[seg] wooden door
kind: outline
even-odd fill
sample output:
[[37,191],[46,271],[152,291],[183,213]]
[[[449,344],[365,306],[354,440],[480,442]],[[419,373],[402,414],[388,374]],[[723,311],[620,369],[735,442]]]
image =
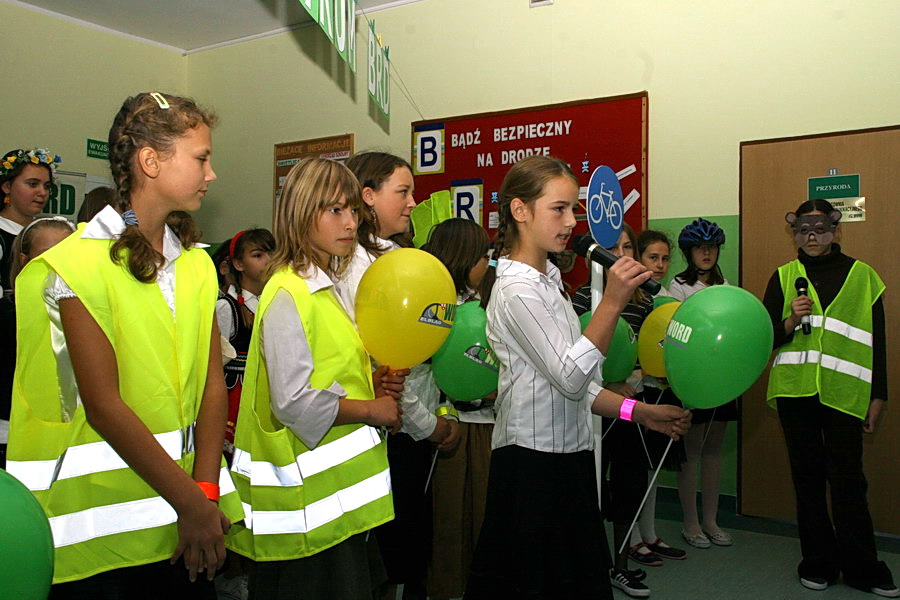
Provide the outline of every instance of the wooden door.
[[[895,502],[900,485],[900,378],[897,367],[898,356],[892,345],[900,341],[900,242],[900,126],[805,137],[747,142],[741,144],[741,188],[740,192],[741,250],[740,257],[741,285],[761,299],[773,270],[797,256],[783,216],[808,198],[807,178],[829,175],[834,168],[841,174],[860,174],[860,194],[866,198],[866,221],[844,223],[841,244],[844,253],[872,265],[888,286],[884,297],[887,325],[889,392],[893,397],[875,435],[864,436],[865,470],[869,483],[868,500],[877,531],[900,535],[900,513]],[[764,403],[768,370],[744,396],[739,432],[738,508],[741,514],[795,520],[795,505],[785,445],[776,413]]]

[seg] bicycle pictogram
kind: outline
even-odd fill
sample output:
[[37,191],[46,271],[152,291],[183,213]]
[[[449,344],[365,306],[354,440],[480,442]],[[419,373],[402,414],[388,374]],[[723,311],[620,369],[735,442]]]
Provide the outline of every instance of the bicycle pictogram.
[[590,219],[594,224],[598,224],[602,223],[605,217],[608,221],[611,228],[617,230],[621,228],[624,215],[622,204],[616,197],[613,190],[605,190],[606,182],[600,181],[600,190],[589,197],[588,215]]

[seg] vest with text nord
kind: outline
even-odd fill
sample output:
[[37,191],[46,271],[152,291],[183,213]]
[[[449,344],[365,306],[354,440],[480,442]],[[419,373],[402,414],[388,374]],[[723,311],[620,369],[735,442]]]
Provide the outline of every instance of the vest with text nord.
[[[804,397],[819,394],[820,403],[864,420],[870,402],[873,356],[872,307],[885,288],[884,283],[871,267],[860,261],[856,261],[837,295],[823,314],[816,290],[810,285],[808,292],[812,300],[811,333],[805,336],[797,330],[791,340],[780,348],[775,357],[769,380],[767,396],[769,404],[774,407],[776,398]],[[797,259],[778,269],[781,286],[785,297],[782,318],[790,317],[792,293],[797,277],[806,277],[806,269]]]
[[[277,420],[271,411],[269,385],[265,359],[261,352],[261,325],[253,331],[244,378],[244,386],[237,427],[232,473],[246,513],[245,522],[232,528],[226,543],[232,550],[258,561],[287,560],[310,556],[393,518],[393,503],[385,443],[376,429],[362,424],[334,425],[315,448],[308,448],[292,431]],[[310,294],[308,283],[289,269],[284,267],[272,276],[261,297],[258,313],[263,318],[276,293],[282,289],[290,293],[302,322],[314,363],[310,386],[324,390],[337,381],[351,399],[368,400],[374,397],[370,361],[355,327],[329,287]]]
[[[109,260],[110,240],[82,239],[79,231],[29,263],[17,278],[18,339],[7,469],[33,492],[49,518],[55,549],[54,583],[78,580],[109,570],[167,560],[178,543],[177,512],[121,459],[112,447],[88,424],[81,401],[68,418],[61,407],[62,386],[74,385],[58,366],[56,350],[65,354],[65,341],[52,332],[42,296],[49,276],[55,270],[70,287],[99,326],[115,352],[120,396],[174,461],[190,475],[194,460],[194,430],[206,379],[216,292],[216,274],[204,250],[185,250],[175,262],[175,320],[156,282],[141,284],[124,267]],[[241,518],[241,506],[223,459],[219,480],[222,510],[232,520]]]

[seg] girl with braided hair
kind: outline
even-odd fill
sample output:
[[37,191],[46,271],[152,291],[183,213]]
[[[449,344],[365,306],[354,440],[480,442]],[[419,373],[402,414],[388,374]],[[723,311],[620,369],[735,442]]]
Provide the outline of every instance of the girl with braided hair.
[[197,210],[215,174],[210,163],[213,115],[186,98],[153,92],[127,98],[115,118],[109,134],[110,163],[117,190],[117,207],[107,206],[74,235],[30,262],[17,277],[17,301],[20,307],[45,306],[19,322],[17,368],[14,384],[8,469],[31,489],[50,518],[55,548],[54,586],[50,598],[186,597],[215,598],[212,578],[225,559],[224,536],[232,521],[242,517],[240,505],[222,456],[226,398],[214,310],[217,292],[215,271],[206,252],[195,248],[196,227],[180,227],[177,234],[165,223],[171,212]]
[[474,557],[465,598],[612,598],[607,541],[599,510],[593,448],[592,413],[631,420],[678,438],[687,428],[688,413],[678,407],[645,405],[603,389],[595,382],[619,315],[637,287],[652,274],[633,258],[621,257],[610,270],[605,294],[583,333],[569,298],[562,291],[559,270],[548,261],[548,253],[565,250],[576,223],[574,211],[578,203],[578,181],[566,163],[553,157],[531,156],[511,167],[499,191],[499,223],[495,254],[496,258],[482,281],[482,302],[487,308],[487,337],[501,364],[485,515]]

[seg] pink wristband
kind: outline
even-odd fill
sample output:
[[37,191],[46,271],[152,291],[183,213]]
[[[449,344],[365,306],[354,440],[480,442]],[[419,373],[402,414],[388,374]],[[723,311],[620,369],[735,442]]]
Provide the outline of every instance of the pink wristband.
[[625,421],[632,421],[632,415],[634,406],[638,401],[632,398],[624,398],[622,403],[620,407],[620,411],[619,418]]

